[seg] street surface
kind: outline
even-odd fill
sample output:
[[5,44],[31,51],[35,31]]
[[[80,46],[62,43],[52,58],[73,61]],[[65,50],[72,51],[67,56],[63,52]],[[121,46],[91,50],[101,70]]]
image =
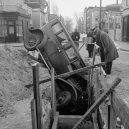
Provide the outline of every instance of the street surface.
[[[23,100],[15,102],[15,104],[13,105],[15,112],[14,112],[11,114],[7,114],[7,116],[5,117],[1,117],[0,120],[0,129],[32,129],[31,125],[31,121],[30,104],[30,98],[28,98]],[[117,76],[121,78],[122,80],[122,81],[118,87],[117,90],[121,96],[121,93],[123,96],[126,92],[127,93],[129,94],[129,61],[129,52],[125,51],[123,51],[119,50],[119,58],[114,61],[113,63],[113,67],[111,77],[112,79],[112,76]],[[124,49],[129,50],[129,44],[121,42],[116,42],[119,47],[120,48]],[[85,45],[80,51],[81,54],[84,60],[88,55],[88,54],[86,50]],[[18,49],[17,48],[16,46],[23,46],[23,44],[13,44],[14,48]],[[83,43],[80,43],[80,47],[82,44]],[[14,60],[11,62],[15,62]],[[2,46],[1,44],[0,46]],[[7,54],[6,56],[8,56]],[[10,56],[9,57],[10,59]]]

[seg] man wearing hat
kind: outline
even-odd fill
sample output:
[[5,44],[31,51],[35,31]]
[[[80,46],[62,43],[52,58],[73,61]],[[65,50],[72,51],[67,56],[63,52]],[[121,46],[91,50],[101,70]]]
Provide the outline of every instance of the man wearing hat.
[[114,61],[117,57],[118,59],[118,54],[117,49],[113,41],[106,32],[102,31],[97,27],[96,27],[92,29],[93,33],[93,37],[95,38],[96,43],[99,47],[100,56],[101,60],[101,62],[105,62],[106,63],[104,67],[102,68],[104,69],[106,74],[111,74],[112,65],[113,59]]

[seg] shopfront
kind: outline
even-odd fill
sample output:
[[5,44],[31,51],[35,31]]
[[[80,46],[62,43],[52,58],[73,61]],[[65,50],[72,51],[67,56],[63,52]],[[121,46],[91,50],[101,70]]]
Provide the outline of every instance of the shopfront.
[[128,42],[129,40],[129,15],[125,16],[122,18],[122,41]]
[[30,23],[30,17],[25,16],[21,15],[18,13],[4,13],[0,14],[0,43],[4,43],[5,42],[9,43],[14,42],[23,42],[23,40],[27,30],[28,30]]

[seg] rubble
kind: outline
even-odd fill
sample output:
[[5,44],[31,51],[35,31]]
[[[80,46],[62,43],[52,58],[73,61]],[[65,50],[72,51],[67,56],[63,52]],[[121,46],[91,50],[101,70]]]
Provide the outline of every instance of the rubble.
[[15,101],[18,101],[29,97],[31,93],[31,92],[30,88],[29,90],[24,87],[25,85],[32,82],[31,66],[30,65],[32,61],[27,56],[27,51],[23,48],[19,47],[16,48],[5,45],[0,47],[0,117],[4,116],[11,111],[11,114],[13,110],[12,106]]

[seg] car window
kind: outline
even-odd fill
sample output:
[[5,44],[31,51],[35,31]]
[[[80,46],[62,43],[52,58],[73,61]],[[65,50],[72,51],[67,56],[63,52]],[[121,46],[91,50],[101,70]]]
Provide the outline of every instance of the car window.
[[71,43],[70,39],[69,41],[65,33],[63,32],[61,32],[61,33],[57,35],[57,39],[58,39],[62,46],[65,50],[67,55],[69,58],[70,59],[74,58],[75,56],[75,52],[71,45],[70,41]]
[[62,28],[60,24],[58,23],[56,23],[56,24],[52,26],[52,31],[53,29],[54,34],[56,34],[62,30]]

